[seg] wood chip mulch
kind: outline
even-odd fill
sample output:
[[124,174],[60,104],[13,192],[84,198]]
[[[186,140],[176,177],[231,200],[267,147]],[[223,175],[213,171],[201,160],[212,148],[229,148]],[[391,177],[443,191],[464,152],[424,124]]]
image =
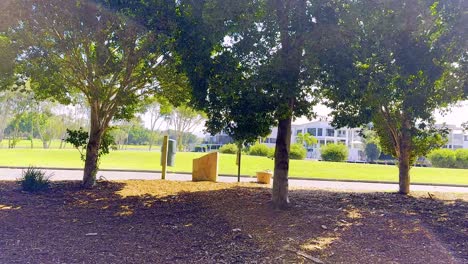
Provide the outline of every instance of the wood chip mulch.
[[55,182],[48,191],[34,194],[22,192],[15,182],[0,182],[0,263],[468,263],[468,197],[464,195],[432,194],[423,193],[407,197],[391,193],[361,193],[298,189],[290,191],[291,207],[284,211],[273,210],[270,203],[271,190],[256,184],[201,183],[162,181],[124,181],[120,182],[101,182],[92,190],[82,190],[77,182]]

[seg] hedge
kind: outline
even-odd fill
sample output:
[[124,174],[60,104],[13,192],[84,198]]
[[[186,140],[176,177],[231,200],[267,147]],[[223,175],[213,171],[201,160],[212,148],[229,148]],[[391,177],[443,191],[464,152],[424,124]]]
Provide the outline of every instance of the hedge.
[[271,152],[270,148],[267,146],[263,144],[256,144],[250,147],[249,155],[256,156],[261,156],[268,157]]
[[431,162],[434,167],[449,168],[455,168],[468,169],[468,149],[459,149],[455,150],[447,149],[439,149],[431,152],[428,156],[428,158]]
[[307,155],[307,151],[302,144],[296,143],[294,144],[292,144],[290,150],[290,156],[289,154],[290,159],[301,160],[305,159],[306,155]]
[[342,144],[335,144],[331,143],[323,146],[320,148],[322,161],[323,160],[328,161],[338,162],[345,161],[348,157],[348,149],[346,145]]
[[435,167],[446,168],[455,168],[456,166],[456,156],[455,151],[454,151],[450,149],[439,149],[432,151],[428,156],[428,158],[433,166]]
[[238,150],[236,144],[226,144],[220,147],[219,150],[220,153],[229,154],[237,154]]

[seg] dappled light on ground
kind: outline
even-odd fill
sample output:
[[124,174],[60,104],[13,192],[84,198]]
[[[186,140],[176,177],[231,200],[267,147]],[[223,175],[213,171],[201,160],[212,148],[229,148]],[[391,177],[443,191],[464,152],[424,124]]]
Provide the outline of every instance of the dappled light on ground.
[[118,181],[122,183],[123,188],[115,193],[124,198],[132,196],[143,196],[148,195],[159,198],[176,195],[182,193],[186,193],[199,192],[209,190],[213,191],[220,190],[229,189],[241,186],[248,187],[258,187],[263,185],[261,185],[250,183],[244,183],[228,184],[208,182],[191,182],[181,181],[173,182],[175,181],[157,180],[150,181],[140,180],[133,180],[129,181]]
[[467,210],[467,195],[415,193],[412,198],[390,193],[360,193],[311,190],[291,190],[291,207],[285,211],[274,211],[270,205],[271,189],[254,183],[238,184],[200,182],[142,181],[123,181],[118,182],[99,182],[96,188],[91,190],[82,190],[77,182],[54,182],[50,191],[35,194],[23,193],[14,182],[0,182],[0,208],[7,208],[0,211],[0,263],[84,263],[303,263],[316,260],[331,263],[464,263],[467,259],[468,236],[466,228]]
[[17,210],[21,208],[20,206],[14,206],[2,204],[0,204],[0,210]]
[[319,251],[327,248],[335,241],[339,238],[337,237],[319,237],[317,238],[312,239],[309,241],[307,241],[307,243],[300,245],[301,249],[308,251],[315,251],[319,250]]

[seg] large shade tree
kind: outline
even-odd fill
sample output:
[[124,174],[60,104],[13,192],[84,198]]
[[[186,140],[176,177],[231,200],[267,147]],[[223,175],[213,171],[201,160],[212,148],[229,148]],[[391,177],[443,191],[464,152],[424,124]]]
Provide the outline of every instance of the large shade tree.
[[95,184],[98,162],[98,152],[102,138],[113,119],[127,119],[132,117],[146,97],[156,95],[170,98],[172,102],[184,99],[186,85],[178,85],[178,81],[168,61],[170,55],[164,48],[167,38],[165,34],[164,18],[155,13],[153,20],[161,19],[161,27],[150,30],[141,26],[122,13],[108,11],[106,2],[97,5],[95,1],[71,0],[58,1],[52,0],[21,0],[22,8],[28,13],[18,26],[10,30],[13,41],[23,50],[18,57],[18,72],[31,81],[31,85],[38,97],[51,97],[62,103],[72,103],[76,94],[83,95],[90,109],[90,122],[89,141],[87,145],[83,181],[83,187],[91,187]]
[[275,161],[272,200],[275,208],[285,208],[288,204],[288,178],[292,119],[302,116],[313,117],[312,107],[317,101],[314,84],[319,71],[314,51],[321,33],[317,28],[335,21],[336,6],[318,1],[296,0],[230,1],[180,1],[176,45],[176,50],[181,59],[181,64],[192,85],[195,105],[205,111],[208,116],[207,129],[213,133],[225,130],[237,140],[252,139],[269,134],[271,126],[278,126],[278,131],[275,152]]
[[409,192],[410,178],[409,171],[416,159],[443,144],[443,131],[436,129],[432,126],[434,122],[433,114],[436,109],[445,107],[463,98],[463,91],[466,85],[461,77],[460,67],[467,61],[467,1],[450,1],[360,0],[351,2],[348,9],[341,13],[339,29],[336,34],[330,35],[327,47],[321,54],[322,75],[321,84],[329,106],[333,107],[334,123],[338,127],[345,126],[355,127],[372,121],[384,151],[391,154],[398,160],[399,174],[399,192],[405,194]]

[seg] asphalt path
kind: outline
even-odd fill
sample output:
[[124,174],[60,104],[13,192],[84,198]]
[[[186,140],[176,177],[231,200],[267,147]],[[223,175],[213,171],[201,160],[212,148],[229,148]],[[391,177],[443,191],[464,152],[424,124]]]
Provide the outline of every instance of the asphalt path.
[[[335,181],[323,180],[295,179],[289,179],[289,186],[293,188],[311,188],[328,189],[358,191],[398,191],[398,184],[394,183],[380,183],[358,182]],[[161,179],[161,172],[135,171],[123,171],[105,170],[99,172],[96,176],[108,180],[152,180]],[[50,169],[46,169],[47,174],[51,175],[51,180],[57,181],[66,180],[82,180],[82,170]],[[468,193],[468,187],[444,186],[426,185],[414,184],[410,187],[412,191],[443,192],[447,192]],[[13,168],[0,168],[0,180],[15,180],[21,177],[23,169]],[[191,181],[191,174],[175,173],[169,172],[166,176],[166,180],[187,181]],[[237,177],[229,176],[219,176],[217,181],[224,182],[237,182]],[[252,177],[241,177],[241,182],[254,182],[256,179]]]

